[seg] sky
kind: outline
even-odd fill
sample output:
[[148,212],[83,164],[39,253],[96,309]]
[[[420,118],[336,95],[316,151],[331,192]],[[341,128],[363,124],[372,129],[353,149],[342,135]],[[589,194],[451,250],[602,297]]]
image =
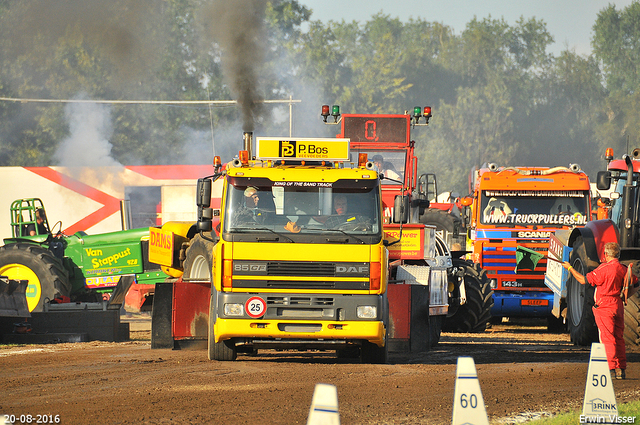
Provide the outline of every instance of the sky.
[[399,1],[381,0],[299,0],[299,3],[313,10],[310,20],[319,20],[323,22],[344,20],[348,22],[355,20],[361,22],[369,21],[371,16],[381,12],[405,22],[411,18],[416,19],[420,18],[430,22],[439,22],[453,28],[455,34],[461,34],[467,23],[475,17],[482,19],[489,17],[496,19],[504,18],[509,25],[513,26],[520,17],[542,19],[547,25],[547,29],[555,41],[548,50],[555,55],[567,48],[585,56],[591,53],[591,45],[592,29],[599,11],[611,4],[615,5],[617,10],[622,10],[633,2],[632,0],[543,0],[534,1],[528,0],[486,0],[482,1],[460,0],[403,0]]

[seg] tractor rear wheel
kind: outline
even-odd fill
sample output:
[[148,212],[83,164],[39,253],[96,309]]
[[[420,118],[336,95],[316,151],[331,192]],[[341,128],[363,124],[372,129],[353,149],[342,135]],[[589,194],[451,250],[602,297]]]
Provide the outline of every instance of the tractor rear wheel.
[[[598,342],[598,333],[592,309],[594,292],[594,288],[589,284],[581,285],[572,275],[567,282],[567,327],[569,331],[571,340],[575,345],[588,346],[593,342]],[[585,276],[590,270],[589,263],[583,238],[579,237],[575,241],[570,257],[570,263],[575,270]]]
[[640,293],[636,293],[627,300],[627,306],[625,306],[625,322],[624,335],[625,343],[629,346],[634,346],[636,347],[640,345]]
[[[464,272],[464,281],[466,296],[466,302],[453,308],[454,313],[445,319],[443,326],[443,330],[451,332],[482,332],[486,330],[487,324],[491,318],[491,309],[493,306],[493,292],[490,286],[490,281],[486,275],[486,271],[477,264],[465,260],[457,259],[452,259],[453,267],[462,268]],[[459,290],[455,290],[458,294],[459,300]]]
[[0,247],[0,275],[6,276],[10,279],[30,281],[27,288],[27,303],[30,312],[43,312],[45,300],[52,300],[61,296],[71,297],[71,284],[69,280],[68,273],[61,260],[55,257],[51,251],[36,245],[21,243],[16,243]]

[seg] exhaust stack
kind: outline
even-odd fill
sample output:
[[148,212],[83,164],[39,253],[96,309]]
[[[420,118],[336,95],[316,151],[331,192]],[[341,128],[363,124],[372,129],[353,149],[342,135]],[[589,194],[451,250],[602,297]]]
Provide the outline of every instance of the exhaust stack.
[[131,205],[130,200],[121,200],[120,203],[121,221],[122,229],[123,231],[133,229],[133,226],[131,210]]
[[251,132],[244,132],[243,135],[243,146],[244,144],[243,150],[247,151],[248,153],[249,159],[252,159],[253,157],[252,143],[253,133]]

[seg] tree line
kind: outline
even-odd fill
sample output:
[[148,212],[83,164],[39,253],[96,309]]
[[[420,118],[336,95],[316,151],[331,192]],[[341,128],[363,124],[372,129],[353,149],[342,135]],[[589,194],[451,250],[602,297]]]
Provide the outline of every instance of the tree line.
[[567,49],[556,56],[548,52],[553,39],[542,20],[522,17],[511,26],[501,18],[473,18],[458,35],[447,25],[415,18],[404,22],[381,13],[364,21],[323,23],[313,19],[312,11],[293,0],[161,0],[57,0],[0,0],[0,97],[16,99],[220,100],[237,99],[256,107],[245,110],[234,105],[177,105],[113,104],[97,110],[81,104],[0,101],[0,166],[86,165],[61,147],[74,131],[93,122],[84,115],[93,112],[107,116],[103,135],[111,158],[124,165],[210,162],[214,150],[228,161],[241,145],[241,131],[249,125],[257,135],[288,135],[288,107],[254,102],[266,99],[301,99],[294,107],[294,137],[336,136],[319,122],[320,104],[340,104],[343,113],[402,113],[416,106],[433,106],[431,126],[414,130],[420,172],[437,173],[440,188],[467,194],[470,169],[491,162],[501,165],[565,166],[576,162],[593,177],[604,166],[603,149],[613,146],[617,156],[640,145],[640,1],[619,10],[613,4],[601,10],[593,24],[592,55],[586,56]]

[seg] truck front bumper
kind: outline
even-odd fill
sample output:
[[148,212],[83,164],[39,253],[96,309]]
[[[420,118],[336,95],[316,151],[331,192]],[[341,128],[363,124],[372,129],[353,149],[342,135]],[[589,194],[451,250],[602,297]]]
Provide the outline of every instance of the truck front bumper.
[[543,292],[515,293],[511,293],[494,291],[493,297],[494,301],[494,305],[491,311],[492,316],[497,317],[519,316],[522,317],[544,317],[552,315],[553,301],[554,296],[553,293]]
[[214,326],[215,340],[217,342],[234,338],[242,339],[241,343],[250,344],[254,342],[264,347],[269,346],[302,346],[307,347],[314,346],[318,348],[366,340],[379,346],[384,347],[386,331],[382,321],[332,322],[285,320],[224,319],[218,318]]
[[[363,294],[350,294],[301,293],[295,294],[287,293],[225,293],[217,292],[217,304],[214,332],[216,341],[232,339],[241,340],[248,344],[255,340],[270,341],[274,343],[281,341],[283,345],[291,345],[291,341],[298,340],[322,345],[325,340],[327,345],[335,344],[339,341],[350,343],[354,341],[368,341],[382,347],[385,343],[386,325],[388,314],[388,303],[385,295]],[[250,300],[260,299],[264,313],[259,317],[250,317]],[[357,312],[364,307],[372,317],[360,316]],[[231,315],[231,310],[238,316]],[[229,310],[228,306],[236,306]]]

